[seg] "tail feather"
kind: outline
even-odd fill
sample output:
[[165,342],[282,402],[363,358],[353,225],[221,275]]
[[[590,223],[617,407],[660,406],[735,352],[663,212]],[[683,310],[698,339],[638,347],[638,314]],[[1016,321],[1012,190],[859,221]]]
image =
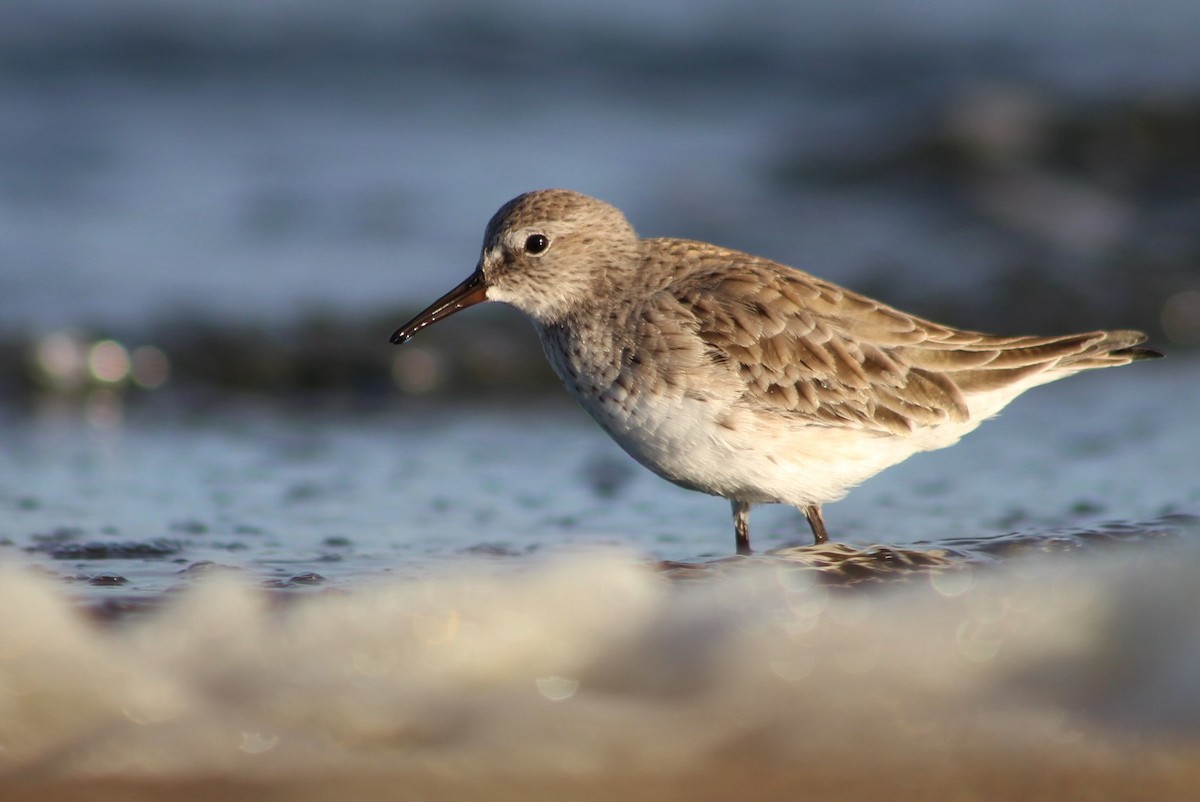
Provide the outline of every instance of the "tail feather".
[[[972,418],[979,420],[996,413],[1015,397],[1031,387],[1057,380],[1085,370],[1128,364],[1133,361],[1158,358],[1162,356],[1159,352],[1137,346],[1146,340],[1146,335],[1139,331],[1117,330],[1113,331],[1097,331],[1054,338],[1015,338],[994,349],[995,357],[984,364],[965,369],[947,371],[945,375],[966,395]],[[984,339],[979,345],[989,344]]]
[[1133,361],[1162,358],[1164,354],[1151,349],[1135,347],[1146,341],[1147,337],[1143,332],[1132,330],[1117,330],[1093,333],[1100,337],[1078,354],[1065,357],[1054,367],[1073,370],[1123,365]]
[[1131,330],[1089,332],[1056,337],[1000,338],[982,338],[971,355],[975,357],[982,355],[984,359],[957,360],[936,351],[920,352],[912,347],[910,362],[934,361],[949,380],[968,396],[1010,392],[1010,397],[1032,386],[1052,381],[1084,370],[1123,365],[1135,361],[1162,357],[1159,352],[1137,346],[1146,340],[1145,333]]
[[1161,352],[1146,348],[1131,347],[1116,350],[1110,353],[1114,356],[1128,357],[1129,361],[1134,361],[1163,358],[1165,355]]

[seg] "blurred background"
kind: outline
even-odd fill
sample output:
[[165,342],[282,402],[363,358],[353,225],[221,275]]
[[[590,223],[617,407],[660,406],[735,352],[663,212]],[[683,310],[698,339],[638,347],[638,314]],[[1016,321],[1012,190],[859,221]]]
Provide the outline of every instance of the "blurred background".
[[1173,355],[1200,343],[1200,9],[1193,0],[1061,0],[777,3],[770,0],[634,1],[568,6],[550,2],[295,0],[251,4],[222,0],[9,0],[0,30],[0,385],[8,398],[170,386],[275,394],[323,390],[372,395],[538,391],[556,386],[525,323],[507,309],[479,309],[403,350],[386,343],[393,328],[472,270],[484,224],[500,203],[525,190],[558,185],[598,196],[622,208],[643,235],[706,239],[792,264],[944,322],[1007,333],[1055,333],[1097,327],[1141,327]]

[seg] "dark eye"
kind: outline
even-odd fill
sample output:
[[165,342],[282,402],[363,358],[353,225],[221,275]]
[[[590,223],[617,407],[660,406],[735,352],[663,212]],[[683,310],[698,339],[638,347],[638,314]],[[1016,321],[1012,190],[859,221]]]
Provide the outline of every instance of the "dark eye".
[[549,239],[545,235],[539,234],[532,234],[525,239],[524,248],[525,252],[532,255],[537,255],[543,253],[548,247],[550,243]]

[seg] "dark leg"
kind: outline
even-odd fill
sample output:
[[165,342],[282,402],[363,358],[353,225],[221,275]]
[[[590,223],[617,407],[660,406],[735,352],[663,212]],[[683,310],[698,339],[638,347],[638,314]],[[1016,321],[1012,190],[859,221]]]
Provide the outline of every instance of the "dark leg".
[[820,505],[814,504],[804,508],[804,512],[814,535],[814,544],[821,544],[828,541],[828,537],[820,509]]
[[731,500],[735,528],[736,550],[737,555],[751,555],[752,551],[750,547],[748,528],[748,516],[750,508],[750,503],[735,500]]

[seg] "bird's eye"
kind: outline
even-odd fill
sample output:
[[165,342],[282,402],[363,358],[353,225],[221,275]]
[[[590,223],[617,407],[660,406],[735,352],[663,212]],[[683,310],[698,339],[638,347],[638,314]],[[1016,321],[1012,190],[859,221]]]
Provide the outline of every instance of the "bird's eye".
[[524,248],[525,252],[532,255],[538,255],[542,253],[549,247],[550,241],[545,235],[539,234],[532,234],[525,239]]

